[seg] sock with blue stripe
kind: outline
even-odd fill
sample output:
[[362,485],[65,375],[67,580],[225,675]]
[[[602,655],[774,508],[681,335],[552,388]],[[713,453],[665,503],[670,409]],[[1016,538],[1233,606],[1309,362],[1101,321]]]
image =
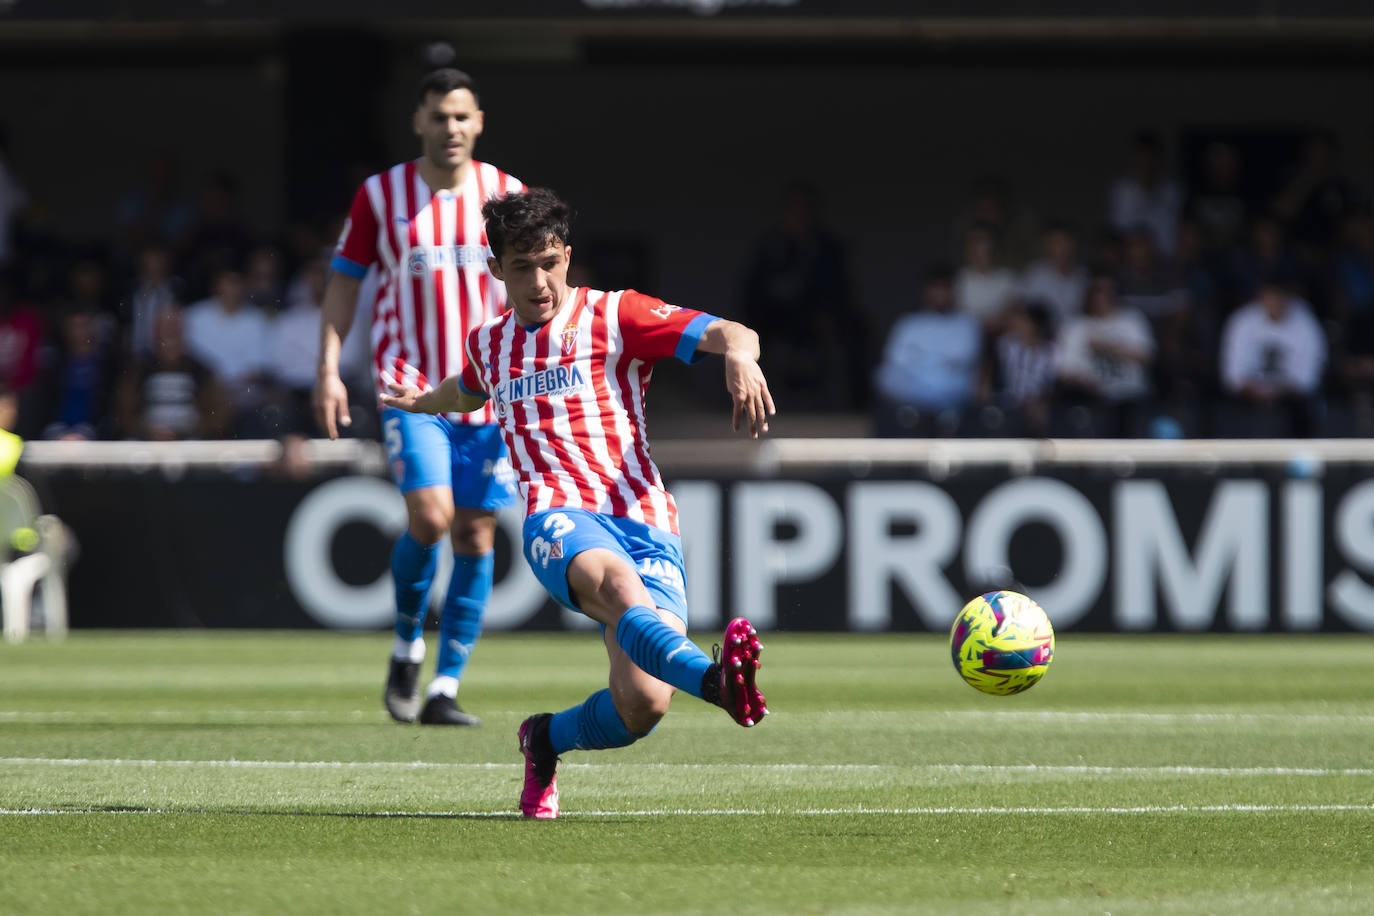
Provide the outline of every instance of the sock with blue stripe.
[[440,639],[436,675],[460,679],[468,661],[469,656],[480,635],[483,617],[492,586],[494,554],[490,553],[479,557],[455,554],[453,573],[448,588],[440,622]]
[[426,610],[426,603],[439,557],[439,544],[421,545],[406,530],[397,541],[391,556],[391,569],[394,582],[396,605],[395,633],[400,639],[411,642],[421,638]]
[[654,677],[701,699],[703,676],[712,663],[710,658],[685,636],[663,622],[655,610],[641,606],[635,606],[626,611],[617,623],[616,638],[618,643],[636,665]]
[[628,746],[644,736],[631,733],[620,718],[609,690],[603,688],[590,696],[581,704],[553,715],[549,723],[549,736],[555,754],[561,754],[569,750],[594,750]]

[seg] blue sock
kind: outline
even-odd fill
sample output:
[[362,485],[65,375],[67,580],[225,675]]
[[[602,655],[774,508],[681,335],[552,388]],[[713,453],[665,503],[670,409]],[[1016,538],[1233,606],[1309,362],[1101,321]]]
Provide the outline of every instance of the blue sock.
[[635,606],[626,611],[617,623],[616,640],[633,662],[650,675],[692,695],[702,697],[701,683],[703,675],[711,663],[711,659],[686,637],[663,622],[655,610],[641,606]]
[[494,554],[489,553],[479,557],[455,554],[453,573],[449,584],[440,622],[440,639],[436,675],[461,678],[471,652],[480,635],[483,617],[492,586]]
[[406,530],[396,542],[391,558],[391,568],[395,588],[396,610],[395,632],[402,640],[413,641],[421,637],[429,591],[438,561],[439,544],[421,545]]
[[553,715],[549,725],[549,735],[555,754],[561,754],[569,750],[592,750],[628,746],[644,736],[631,733],[624,724],[615,708],[610,691],[604,688],[590,696],[581,704]]

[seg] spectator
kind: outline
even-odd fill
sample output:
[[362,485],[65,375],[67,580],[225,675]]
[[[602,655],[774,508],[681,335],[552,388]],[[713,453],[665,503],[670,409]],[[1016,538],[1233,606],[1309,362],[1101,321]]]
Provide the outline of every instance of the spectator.
[[995,342],[994,403],[1010,421],[1004,424],[1008,435],[1046,436],[1048,431],[1049,409],[1056,378],[1056,364],[1050,310],[1040,302],[1025,305],[1015,304],[1008,310],[1004,330]]
[[182,306],[184,285],[179,277],[173,276],[170,251],[158,243],[142,248],[137,257],[137,271],[133,289],[124,302],[124,320],[128,328],[128,351],[136,359],[145,360],[152,356],[154,342],[154,327],[159,315]]
[[1242,253],[1230,279],[1231,306],[1251,296],[1266,276],[1281,276],[1294,278],[1293,282],[1299,285],[1302,272],[1298,261],[1287,243],[1282,223],[1272,214],[1261,214],[1255,218],[1250,227],[1250,246]]
[[261,310],[247,301],[243,277],[237,269],[227,267],[219,269],[214,278],[214,296],[190,306],[185,318],[185,332],[187,347],[192,356],[209,368],[217,381],[227,392],[236,413],[233,429],[239,437],[256,437],[265,433],[258,410],[263,403],[269,333],[269,324]]
[[149,358],[138,362],[123,378],[118,395],[119,426],[126,437],[162,441],[194,438],[217,438],[229,433],[232,414],[228,398],[209,370],[189,355],[185,345],[182,310],[173,309],[161,312],[153,322],[154,344]]
[[1000,327],[1004,311],[1014,297],[1016,289],[1016,278],[1011,270],[998,264],[998,240],[995,228],[989,224],[979,222],[966,231],[964,242],[964,259],[955,281],[955,295],[956,307],[978,319],[985,329],[994,330]]
[[1166,175],[1164,143],[1159,133],[1144,130],[1134,137],[1127,173],[1116,180],[1111,188],[1109,204],[1109,221],[1118,231],[1127,232],[1141,225],[1147,226],[1153,231],[1159,250],[1167,256],[1175,252],[1177,226],[1182,212],[1183,194],[1179,183]]
[[875,372],[875,384],[880,397],[878,434],[886,436],[907,435],[954,434],[974,396],[979,375],[982,337],[978,320],[955,308],[952,268],[939,264],[929,271],[923,287],[921,309],[898,318],[887,340],[882,361]]
[[1030,265],[1021,278],[1018,295],[1022,301],[1043,303],[1049,307],[1056,328],[1080,313],[1088,283],[1088,272],[1079,262],[1077,240],[1071,228],[1065,223],[1054,223],[1048,227],[1044,236],[1044,257]]
[[1367,211],[1347,218],[1342,235],[1342,244],[1333,258],[1330,295],[1341,334],[1333,343],[1336,354],[1333,361],[1338,377],[1353,409],[1354,434],[1364,437],[1374,436],[1374,220]]
[[283,297],[284,289],[283,276],[284,264],[283,253],[277,247],[270,245],[263,245],[254,249],[248,257],[245,278],[246,295],[249,302],[270,314],[281,310],[284,306]]
[[7,264],[14,254],[14,226],[18,213],[25,205],[27,198],[23,189],[13,172],[9,157],[9,147],[7,131],[0,124],[0,266]]
[[43,412],[45,425],[40,436],[45,439],[88,440],[97,438],[108,430],[108,395],[112,387],[114,362],[110,346],[111,336],[102,327],[102,316],[88,305],[72,305],[64,309],[59,321],[59,343],[56,360],[42,371],[38,393],[46,402]]
[[1194,222],[1203,252],[1213,257],[1230,255],[1243,241],[1249,218],[1249,208],[1240,186],[1240,156],[1232,144],[1220,140],[1208,144],[1203,153],[1201,185],[1188,200],[1186,212]]
[[125,254],[139,251],[150,246],[169,244],[186,238],[194,227],[195,209],[180,188],[178,163],[169,152],[159,152],[146,158],[146,172],[142,186],[129,189],[120,194],[115,204],[114,220],[118,243],[128,246]]
[[19,417],[15,431],[28,438],[39,430],[40,405],[34,404],[32,387],[39,370],[39,355],[44,343],[43,324],[38,309],[21,294],[19,270],[12,268],[0,268],[0,388],[13,393],[19,405]]
[[1277,427],[1281,435],[1313,436],[1321,407],[1318,397],[1327,355],[1327,338],[1308,304],[1295,295],[1292,276],[1271,273],[1259,284],[1256,299],[1234,312],[1223,330],[1220,371],[1225,391],[1245,409],[1242,414],[1243,429],[1273,430],[1275,418],[1280,421]]
[[1123,259],[1117,282],[1119,298],[1126,307],[1136,309],[1158,326],[1186,311],[1188,305],[1188,294],[1181,275],[1172,262],[1162,257],[1157,248],[1151,227],[1140,225],[1125,233]]
[[1082,314],[1070,320],[1060,331],[1057,350],[1057,364],[1060,397],[1066,402],[1085,409],[1073,413],[1072,432],[1076,434],[1121,436],[1133,428],[1132,407],[1139,405],[1151,392],[1149,370],[1155,356],[1155,341],[1148,322],[1138,310],[1123,306],[1118,296],[1115,278],[1108,271],[1096,270],[1091,278]]
[[1274,210],[1285,221],[1292,237],[1311,261],[1335,242],[1343,221],[1368,201],[1341,171],[1339,159],[1339,147],[1335,135],[1325,131],[1311,133],[1304,143],[1300,160],[1291,177],[1275,200]]
[[216,273],[227,265],[241,265],[250,244],[250,236],[239,211],[238,198],[238,180],[226,172],[217,172],[210,176],[202,190],[194,227],[185,241],[184,264],[187,270],[187,278],[198,292],[211,284]]
[[954,244],[963,245],[969,229],[977,225],[990,226],[997,236],[1002,257],[1010,263],[1021,264],[1033,258],[1037,239],[1034,215],[1018,202],[1011,188],[1004,179],[994,176],[984,176],[975,183],[970,197],[955,220]]
[[842,243],[822,224],[820,193],[809,183],[794,180],[784,191],[779,221],[757,241],[747,270],[742,310],[748,323],[760,333],[772,372],[795,404],[821,408],[847,407],[862,400],[866,386],[863,376],[868,350],[866,324],[854,306],[846,254]]
[[278,434],[289,433],[308,435],[313,431],[311,392],[316,380],[316,367],[320,337],[320,312],[327,274],[325,263],[321,257],[303,265],[294,279],[288,295],[289,306],[273,320],[267,348],[272,388],[272,414],[268,421],[268,430]]

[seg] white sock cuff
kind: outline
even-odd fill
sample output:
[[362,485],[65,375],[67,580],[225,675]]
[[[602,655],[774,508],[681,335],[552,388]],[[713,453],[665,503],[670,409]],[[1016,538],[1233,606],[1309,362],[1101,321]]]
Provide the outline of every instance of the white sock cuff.
[[455,699],[460,681],[455,677],[439,675],[435,677],[430,683],[426,691],[426,699],[442,694]]
[[393,659],[415,663],[423,662],[426,654],[426,646],[423,637],[410,641],[397,636],[394,640],[391,655]]

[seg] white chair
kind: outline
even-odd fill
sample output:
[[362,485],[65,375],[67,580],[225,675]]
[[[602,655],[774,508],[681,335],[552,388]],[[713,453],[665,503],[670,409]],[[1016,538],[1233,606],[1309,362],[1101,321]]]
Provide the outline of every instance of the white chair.
[[[4,539],[0,546],[0,618],[3,624],[3,637],[8,642],[21,642],[28,636],[35,605],[40,608],[45,633],[50,638],[60,638],[66,635],[68,622],[66,587],[66,572],[70,556],[75,544],[68,529],[55,515],[40,514],[37,496],[30,484],[19,476],[12,476],[0,489],[0,519],[4,520]],[[29,527],[38,537],[32,551],[12,559],[14,532]]]

